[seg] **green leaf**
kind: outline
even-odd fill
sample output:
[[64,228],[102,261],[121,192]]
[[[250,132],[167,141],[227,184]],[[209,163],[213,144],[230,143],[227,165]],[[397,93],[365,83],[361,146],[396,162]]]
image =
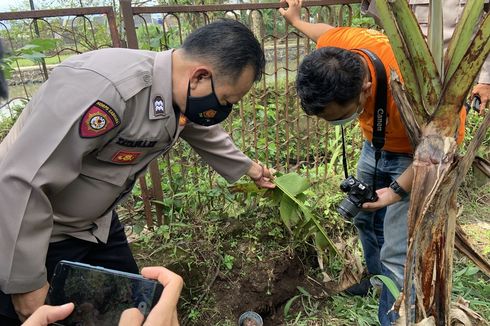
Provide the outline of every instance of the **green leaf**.
[[38,47],[37,51],[48,51],[53,49],[57,46],[58,42],[58,40],[56,39],[35,39],[33,40],[29,43]]
[[[454,121],[455,125],[452,130],[455,130],[460,123],[455,119],[446,120],[460,111],[465,98],[468,93],[484,62],[490,52],[490,15],[487,14],[484,20],[462,59],[458,66],[449,80],[446,80],[446,84],[442,95],[441,102],[446,106],[441,108],[435,113],[440,119],[442,125],[448,121]],[[446,115],[448,118],[444,118]]]
[[464,7],[464,10],[459,22],[456,27],[446,52],[445,61],[445,83],[449,80],[460,63],[471,42],[475,27],[483,10],[484,0],[471,0],[473,1],[468,1]]
[[400,292],[394,281],[390,278],[386,276],[382,275],[375,275],[370,278],[372,279],[376,279],[382,282],[387,288],[395,299],[400,295]]
[[33,61],[34,62],[39,62],[46,56],[42,53],[38,52],[33,52],[29,54],[26,53],[19,56],[21,58]]
[[293,200],[286,196],[283,196],[281,201],[280,204],[280,214],[281,218],[286,226],[291,230],[292,226],[296,225],[298,223],[299,217],[299,213],[297,209],[297,206]]
[[306,291],[303,287],[299,286],[297,288],[300,292],[303,295],[309,297],[311,296],[309,292]]
[[[295,203],[296,203],[303,214],[305,218],[305,221],[312,221],[317,231],[312,233],[320,232],[326,242],[329,244],[329,249],[333,251],[337,256],[343,259],[342,255],[339,253],[337,248],[329,238],[321,224],[318,220],[304,204],[294,195],[289,191],[288,186],[295,190],[300,189],[305,186],[291,185],[290,182],[291,180],[295,180],[299,182],[305,179],[301,177],[299,179],[295,177],[287,178],[283,178],[290,175],[298,175],[294,173],[287,174],[275,179],[276,186],[287,196]],[[285,180],[289,182],[281,182]]]
[[282,189],[287,189],[288,193],[295,196],[302,192],[310,187],[309,183],[307,179],[295,173],[289,173],[275,179],[275,183]]
[[234,256],[228,255],[227,254],[224,256],[223,263],[228,270],[231,270],[233,267],[234,262],[235,258]]
[[440,97],[442,86],[439,74],[426,41],[419,28],[418,23],[409,6],[407,0],[383,0],[376,2],[379,13],[383,26],[388,36],[404,80],[404,85],[410,98],[413,103],[414,109],[418,111],[417,117],[419,125],[423,125],[427,118],[435,109]]
[[430,18],[429,20],[430,24],[429,28],[427,41],[440,76],[442,76],[443,68],[442,64],[443,54],[443,12],[441,0],[431,0],[430,3]]
[[301,295],[297,295],[289,299],[285,305],[284,310],[284,317],[288,317],[287,316],[292,305],[297,299],[301,297]]

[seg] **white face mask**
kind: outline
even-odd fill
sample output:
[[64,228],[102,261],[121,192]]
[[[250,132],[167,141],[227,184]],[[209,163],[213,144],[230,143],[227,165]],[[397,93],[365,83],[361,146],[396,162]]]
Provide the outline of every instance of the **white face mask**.
[[[344,119],[329,121],[327,122],[331,125],[337,126],[338,125],[343,125],[356,119],[364,110],[363,108],[359,106],[355,113],[354,113],[349,117]],[[360,111],[359,113],[359,109],[360,107]]]

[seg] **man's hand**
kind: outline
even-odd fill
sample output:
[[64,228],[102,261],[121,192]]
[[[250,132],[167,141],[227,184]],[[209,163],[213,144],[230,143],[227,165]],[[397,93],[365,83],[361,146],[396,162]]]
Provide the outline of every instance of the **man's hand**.
[[[158,302],[149,314],[144,325],[159,326],[172,326],[179,325],[176,308],[183,285],[183,279],[178,275],[163,267],[147,267],[142,269],[141,273],[144,277],[157,280],[164,285],[164,290]],[[126,309],[122,314],[119,322],[119,326],[129,326],[142,325],[144,318],[137,308]]]
[[258,187],[263,188],[271,189],[275,188],[275,184],[271,182],[271,181],[273,177],[271,171],[266,167],[258,163],[254,162],[253,162],[247,173],[247,174],[255,183]]
[[363,210],[370,211],[375,211],[392,204],[401,200],[401,197],[397,194],[389,187],[385,188],[383,188],[376,190],[376,192],[378,196],[378,200],[375,202],[367,202],[362,205]]
[[481,101],[480,106],[480,113],[479,113],[482,117],[485,113],[485,111],[490,103],[490,84],[486,84],[480,83],[475,86],[471,92],[472,96],[478,95],[479,96]]
[[18,315],[20,320],[24,321],[40,307],[43,305],[50,285],[46,282],[42,288],[27,293],[13,294],[11,295],[13,304],[16,312]]
[[280,0],[280,3],[285,3],[289,4],[287,9],[281,8],[279,8],[279,11],[282,16],[287,20],[287,22],[293,26],[296,26],[296,23],[301,21],[301,14],[302,0]]
[[57,321],[62,320],[69,316],[72,311],[73,311],[74,307],[74,303],[69,303],[59,306],[52,306],[44,305],[37,309],[23,324],[23,326],[47,326]]

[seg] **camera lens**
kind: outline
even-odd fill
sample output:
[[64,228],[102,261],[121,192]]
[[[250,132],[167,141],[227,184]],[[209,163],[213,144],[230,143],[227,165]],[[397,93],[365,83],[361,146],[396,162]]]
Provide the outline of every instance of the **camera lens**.
[[144,315],[146,315],[147,311],[147,303],[143,301],[138,304],[138,310],[140,310],[140,312]]
[[336,211],[346,219],[351,220],[356,216],[360,209],[347,197],[342,201]]

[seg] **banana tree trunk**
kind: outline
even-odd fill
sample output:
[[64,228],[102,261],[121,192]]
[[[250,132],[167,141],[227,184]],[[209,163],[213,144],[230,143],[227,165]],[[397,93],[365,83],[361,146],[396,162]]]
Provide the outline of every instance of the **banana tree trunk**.
[[[391,79],[392,91],[410,139],[415,149],[413,168],[414,176],[411,195],[411,202],[408,214],[408,246],[404,284],[404,305],[407,325],[430,320],[432,325],[451,325],[451,310],[452,270],[457,211],[456,194],[490,125],[490,114],[487,114],[464,157],[458,157],[455,138],[459,125],[459,112],[477,74],[485,59],[490,52],[490,15],[486,15],[480,23],[475,24],[483,8],[483,0],[473,0],[467,4],[449,47],[444,66],[440,67],[441,57],[433,58],[428,46],[424,41],[416,20],[406,0],[378,0],[376,4],[384,28],[389,38],[403,76],[404,86],[393,75]],[[431,10],[442,14],[442,0],[431,0]],[[434,38],[439,34],[442,20],[438,19],[439,31],[432,34],[432,47],[441,42]],[[412,319],[411,303],[415,303],[415,320]],[[473,28],[476,24],[478,28],[474,36],[470,35]],[[483,262],[482,266],[488,266],[488,262]]]
[[[464,157],[459,157],[456,152],[457,146],[454,137],[443,136],[445,131],[437,128],[441,121],[432,121],[421,131],[411,110],[402,86],[396,78],[392,76],[392,88],[395,96],[395,100],[401,109],[402,117],[409,129],[409,136],[413,143],[418,143],[413,162],[414,178],[409,213],[408,230],[409,236],[404,288],[405,306],[405,311],[410,311],[410,306],[413,301],[407,298],[415,297],[415,322],[420,322],[430,316],[434,317],[435,325],[451,325],[450,305],[451,301],[453,253],[455,241],[456,223],[458,209],[456,199],[457,192],[472,162],[490,124],[490,114],[487,114]],[[488,263],[484,259],[479,261],[483,271],[488,271]],[[410,319],[407,315],[406,324],[410,325]]]

